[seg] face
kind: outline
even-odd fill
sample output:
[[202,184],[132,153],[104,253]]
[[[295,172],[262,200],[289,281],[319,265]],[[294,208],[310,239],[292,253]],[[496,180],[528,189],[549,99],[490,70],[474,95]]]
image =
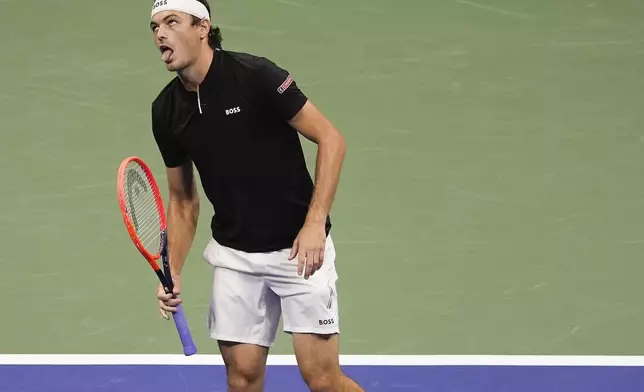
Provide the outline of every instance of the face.
[[204,28],[202,25],[193,25],[193,19],[191,15],[182,12],[174,11],[165,11],[155,14],[150,24],[154,36],[155,44],[161,53],[161,60],[165,63],[167,70],[177,72],[193,64],[199,56],[201,48],[201,40]]

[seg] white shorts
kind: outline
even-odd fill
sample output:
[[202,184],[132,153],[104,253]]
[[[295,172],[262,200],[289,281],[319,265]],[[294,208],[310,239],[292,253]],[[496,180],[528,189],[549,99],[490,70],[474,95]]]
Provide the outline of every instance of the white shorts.
[[273,344],[281,315],[283,318],[283,330],[288,333],[303,333],[330,334],[339,333],[339,323],[338,300],[336,288],[335,250],[331,236],[327,236],[323,266],[307,280],[297,274],[297,259],[288,260],[291,249],[265,253],[248,253],[222,246],[212,238],[204,252],[204,259],[214,267],[214,273],[208,320],[208,326],[211,338],[225,341],[254,344],[269,347]]

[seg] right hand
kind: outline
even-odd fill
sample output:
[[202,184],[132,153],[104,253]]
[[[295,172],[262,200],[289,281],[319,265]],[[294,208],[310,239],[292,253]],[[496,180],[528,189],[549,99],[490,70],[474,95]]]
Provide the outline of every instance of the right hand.
[[183,302],[179,297],[181,289],[181,280],[179,276],[172,276],[174,286],[172,294],[166,294],[163,286],[159,283],[157,287],[157,297],[159,305],[159,310],[161,315],[164,319],[168,320],[169,318],[168,311],[173,313],[177,311],[177,306]]

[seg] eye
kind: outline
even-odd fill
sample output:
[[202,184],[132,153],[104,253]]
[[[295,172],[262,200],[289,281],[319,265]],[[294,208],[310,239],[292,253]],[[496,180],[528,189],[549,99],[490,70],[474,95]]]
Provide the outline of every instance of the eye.
[[171,20],[167,23],[171,26],[172,26],[178,23],[176,20]]

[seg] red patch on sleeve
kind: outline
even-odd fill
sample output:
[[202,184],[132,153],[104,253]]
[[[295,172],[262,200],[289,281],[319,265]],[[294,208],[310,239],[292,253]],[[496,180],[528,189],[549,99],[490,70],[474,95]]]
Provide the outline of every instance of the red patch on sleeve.
[[293,82],[293,79],[290,74],[285,81],[279,86],[277,90],[279,94],[283,94]]

